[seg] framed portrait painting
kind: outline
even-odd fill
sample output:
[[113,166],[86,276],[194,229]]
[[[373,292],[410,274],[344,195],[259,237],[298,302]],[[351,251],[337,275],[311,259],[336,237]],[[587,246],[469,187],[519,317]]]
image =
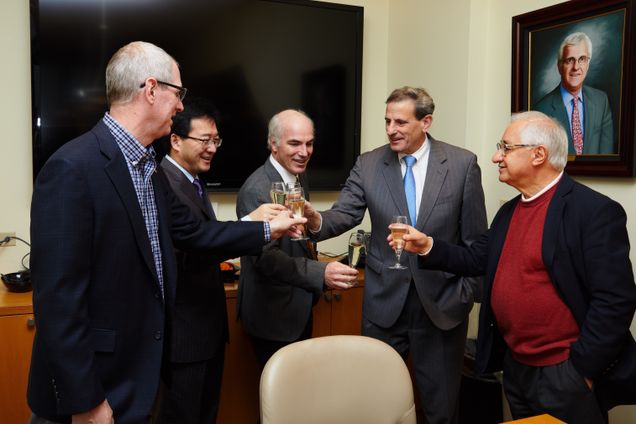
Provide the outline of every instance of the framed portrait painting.
[[635,100],[634,67],[635,54],[633,0],[574,0],[513,17],[512,76],[512,111],[539,110],[560,122],[568,134],[568,157],[567,172],[574,175],[619,176],[634,177]]

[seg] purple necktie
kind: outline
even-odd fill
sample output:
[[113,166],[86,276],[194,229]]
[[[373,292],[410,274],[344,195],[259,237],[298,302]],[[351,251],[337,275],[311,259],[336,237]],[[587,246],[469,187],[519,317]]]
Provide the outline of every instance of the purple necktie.
[[193,180],[193,184],[200,198],[204,198],[204,191],[201,182],[198,178],[196,178]]

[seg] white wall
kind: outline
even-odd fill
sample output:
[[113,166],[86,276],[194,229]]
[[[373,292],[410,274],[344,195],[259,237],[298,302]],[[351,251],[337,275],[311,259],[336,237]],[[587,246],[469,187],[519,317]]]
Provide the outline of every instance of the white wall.
[[[437,108],[431,133],[438,138],[467,148],[477,153],[482,171],[488,214],[491,219],[502,201],[516,195],[514,190],[498,182],[495,168],[490,162],[490,156],[506,125],[510,113],[511,49],[511,17],[553,4],[559,0],[456,0],[444,2],[436,0],[340,0],[341,3],[365,6],[364,31],[362,119],[362,152],[367,151],[385,143],[383,119],[385,98],[393,88],[403,85],[420,85],[428,89],[435,100]],[[32,187],[30,101],[29,12],[26,0],[4,0],[0,22],[0,49],[3,59],[0,74],[3,87],[0,103],[0,128],[4,129],[0,142],[0,232],[15,231],[17,235],[28,240],[30,198]],[[628,228],[631,240],[636,240],[636,229],[633,218],[636,214],[636,179],[586,178],[576,179],[619,201],[625,208],[629,217]],[[0,248],[0,272],[5,273],[18,270],[20,258],[29,250],[18,243],[16,247]],[[212,200],[219,202],[219,219],[234,219],[235,196],[231,194],[212,194]],[[609,416],[614,424],[636,422],[636,407],[616,407]],[[338,193],[314,193],[312,199],[319,209],[328,208]],[[336,240],[321,243],[319,249],[334,252],[345,252],[344,236]],[[633,251],[630,257],[633,263],[636,255]],[[361,227],[369,229],[367,221]]]

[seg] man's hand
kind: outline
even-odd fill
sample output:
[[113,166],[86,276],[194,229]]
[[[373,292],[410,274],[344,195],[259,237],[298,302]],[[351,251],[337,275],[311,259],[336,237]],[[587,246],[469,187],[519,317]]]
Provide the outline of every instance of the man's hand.
[[286,235],[288,235],[293,238],[298,238],[302,237],[302,225],[308,221],[303,217],[294,218],[288,210],[280,212],[276,217],[269,221],[271,235],[271,239],[274,240]]
[[327,264],[324,277],[325,283],[328,287],[336,289],[347,289],[356,285],[358,272],[357,270],[341,263],[336,261],[332,261]]
[[269,221],[276,217],[282,212],[286,212],[287,208],[283,205],[271,203],[262,204],[248,215],[252,221]]
[[[433,239],[425,234],[415,229],[414,227],[407,225],[407,233],[403,235],[402,239],[404,243],[404,251],[423,255],[428,254],[433,244]],[[388,235],[387,240],[394,250],[396,246],[396,242],[393,238],[392,234]],[[405,224],[391,224],[389,227],[389,231],[393,225],[403,226]]]
[[93,409],[84,413],[76,414],[72,415],[72,424],[114,424],[113,412],[107,400],[105,400]]
[[322,218],[319,212],[312,207],[311,203],[306,201],[305,204],[304,215],[307,219],[307,226],[310,231],[316,232],[321,228]]

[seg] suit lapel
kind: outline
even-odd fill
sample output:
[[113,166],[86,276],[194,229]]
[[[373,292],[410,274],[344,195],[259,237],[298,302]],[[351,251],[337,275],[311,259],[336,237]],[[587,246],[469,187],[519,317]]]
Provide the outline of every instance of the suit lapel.
[[401,166],[397,154],[393,152],[390,148],[387,148],[384,160],[384,167],[382,171],[387,187],[387,190],[392,198],[399,215],[409,216],[407,203],[402,180]]
[[177,182],[175,189],[178,189],[184,196],[190,204],[191,209],[196,210],[200,210],[204,217],[209,220],[216,220],[216,218],[210,203],[207,197],[203,199],[199,196],[193,184],[189,180],[187,176],[171,162],[164,158],[160,165],[165,172],[169,175],[171,180]]
[[439,195],[444,181],[448,172],[446,163],[447,159],[446,155],[440,144],[429,135],[430,151],[425,182],[422,193],[422,199],[420,203],[417,220],[417,228],[423,228],[426,221],[431,213]]
[[558,231],[561,224],[564,209],[566,205],[568,196],[574,184],[572,179],[564,173],[558,185],[551,201],[548,207],[544,227],[542,243],[542,254],[545,265],[547,269],[552,269],[554,257],[555,249],[557,245]]
[[157,284],[159,284],[159,282],[145,223],[134,186],[127,166],[125,162],[125,158],[118,147],[115,140],[106,126],[101,121],[95,128],[101,152],[109,159],[104,168],[105,172],[112,182],[115,190],[121,198],[121,202],[126,211],[131,223],[137,244],[142,255]]

